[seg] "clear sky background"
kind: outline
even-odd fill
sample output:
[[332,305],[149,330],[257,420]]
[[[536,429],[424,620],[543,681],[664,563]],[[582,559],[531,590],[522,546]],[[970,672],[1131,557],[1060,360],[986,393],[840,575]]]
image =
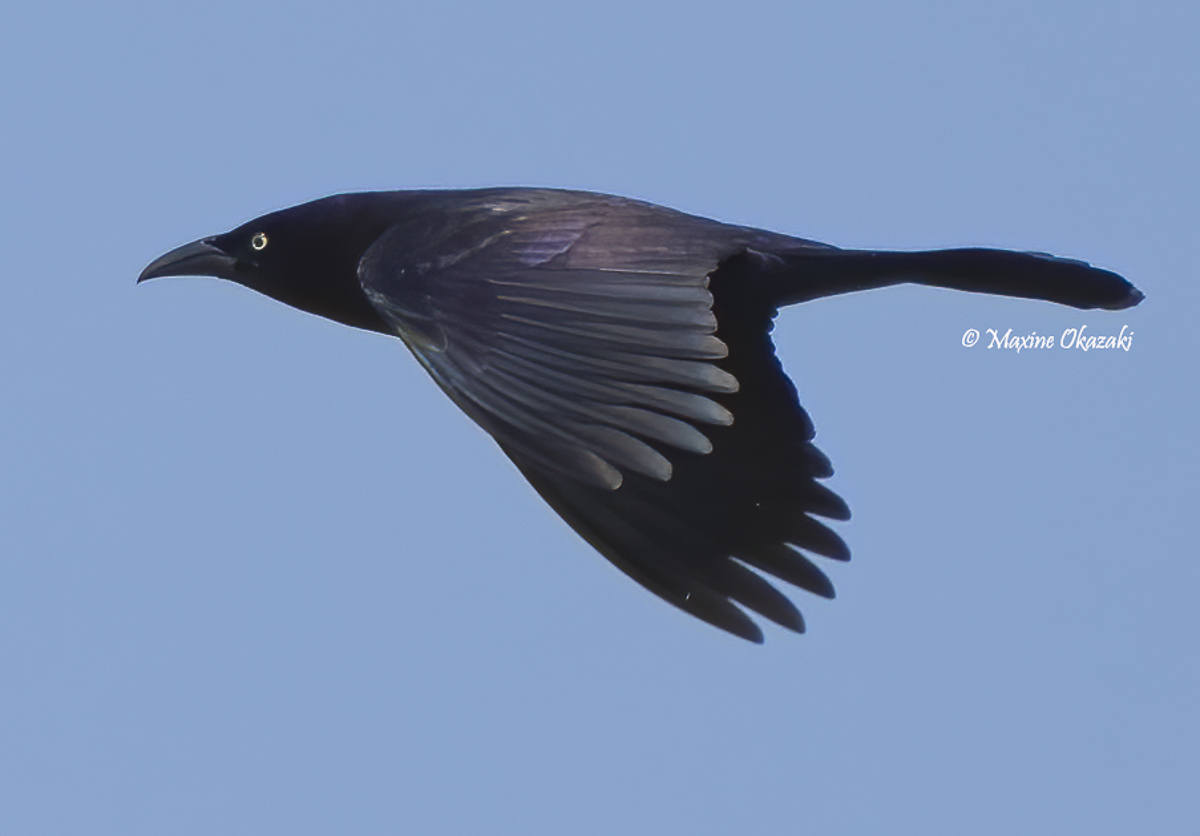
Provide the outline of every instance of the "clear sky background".
[[[1197,239],[1200,232],[1200,7],[1181,2],[446,2],[9,4],[0,13],[0,422],[0,832],[7,834],[611,834],[615,833],[1192,834],[1200,831],[1200,551],[1197,547]],[[138,271],[167,249],[297,202],[348,189],[550,184],[626,194],[716,218],[851,246],[909,248],[984,244],[1079,257],[1128,275],[1148,296],[1141,308],[1114,314],[912,287],[827,299],[785,312],[775,336],[855,518],[840,526],[855,560],[831,567],[837,601],[795,594],[810,624],[805,637],[770,627],[763,648],[733,639],[658,602],[594,553],[538,499],[494,445],[436,389],[398,341],[340,327],[215,280],[166,280],[135,288]],[[1134,333],[1130,351],[964,349],[967,328],[1057,335],[1085,325],[1089,334]]]

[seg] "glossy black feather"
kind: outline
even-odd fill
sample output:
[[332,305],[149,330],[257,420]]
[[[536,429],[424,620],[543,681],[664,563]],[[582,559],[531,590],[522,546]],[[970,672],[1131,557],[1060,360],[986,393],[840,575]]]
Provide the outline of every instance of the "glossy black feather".
[[778,306],[832,294],[905,282],[1045,299],[1081,307],[1123,308],[1138,303],[1141,293],[1115,274],[1049,255],[978,249],[912,253],[843,251],[817,242],[721,223],[614,196],[543,189],[490,189],[458,192],[394,192],[336,196],[264,216],[229,233],[182,247],[152,263],[141,278],[200,273],[233,280],[303,309],[352,325],[399,335],[447,394],[492,436],[550,505],[609,560],[658,596],[703,620],[754,642],[763,636],[745,609],[798,632],[805,628],[800,612],[760,572],[822,596],[833,597],[832,583],[805,553],[846,561],[849,549],[819,518],[849,519],[847,504],[819,482],[833,474],[828,459],[813,445],[814,427],[775,355],[769,335]]

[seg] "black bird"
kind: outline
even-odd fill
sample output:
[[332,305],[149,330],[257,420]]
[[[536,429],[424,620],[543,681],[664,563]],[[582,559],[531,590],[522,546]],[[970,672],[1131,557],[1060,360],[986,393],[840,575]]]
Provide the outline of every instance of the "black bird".
[[229,279],[294,307],[355,327],[398,336],[451,399],[488,432],[553,509],[612,563],[655,594],[702,620],[756,643],[764,636],[742,607],[798,632],[805,630],[801,613],[760,571],[826,598],[835,594],[828,578],[804,553],[846,561],[846,543],[815,517],[845,520],[851,515],[844,501],[819,482],[833,474],[828,459],[813,445],[814,427],[775,356],[769,334],[777,308],[835,294],[905,283],[1047,300],[1081,308],[1123,309],[1138,304],[1143,294],[1116,274],[1050,255],[983,249],[912,252],[852,251],[771,232],[716,222],[640,201],[594,193],[548,189],[497,188],[465,191],[402,191],[336,195],[262,216],[229,232],[185,245],[152,262],[137,280],[189,274]]

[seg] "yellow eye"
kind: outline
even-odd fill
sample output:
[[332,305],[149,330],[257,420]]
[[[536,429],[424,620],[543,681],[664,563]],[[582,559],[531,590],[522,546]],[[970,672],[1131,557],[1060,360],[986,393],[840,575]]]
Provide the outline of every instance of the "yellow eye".
[[253,235],[250,242],[253,250],[258,251],[262,251],[267,247],[268,239],[265,233],[260,232]]

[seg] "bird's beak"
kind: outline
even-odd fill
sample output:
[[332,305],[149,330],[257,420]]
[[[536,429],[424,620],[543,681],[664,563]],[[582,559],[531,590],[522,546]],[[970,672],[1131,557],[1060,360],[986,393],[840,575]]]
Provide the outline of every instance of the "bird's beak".
[[187,244],[171,251],[155,260],[145,268],[137,279],[138,283],[155,278],[173,276],[207,276],[221,278],[233,278],[237,265],[237,259],[223,251],[213,243],[214,239],[208,238]]

